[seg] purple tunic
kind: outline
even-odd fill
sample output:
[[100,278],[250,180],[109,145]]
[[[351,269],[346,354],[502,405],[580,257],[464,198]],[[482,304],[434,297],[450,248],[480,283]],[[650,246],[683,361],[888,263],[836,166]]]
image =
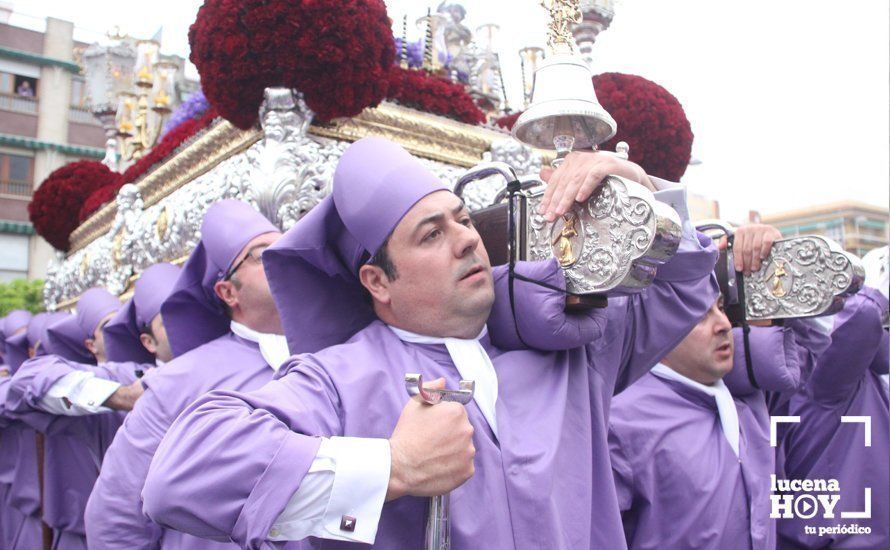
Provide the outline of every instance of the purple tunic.
[[[881,313],[888,308],[887,299],[876,289],[864,287],[859,293],[848,299],[843,309],[836,317],[829,347],[821,355],[803,390],[793,397],[790,404],[790,413],[801,417],[800,423],[791,425],[785,439],[785,471],[788,479],[836,479],[841,491],[834,518],[822,518],[821,513],[810,519],[797,518],[779,520],[780,546],[790,548],[809,548],[824,545],[840,548],[887,548],[890,544],[890,469],[887,464],[890,445],[890,412],[887,389],[873,365],[886,332],[881,326]],[[857,524],[871,529],[871,534],[818,534],[819,527],[832,527],[838,525]],[[871,424],[871,447],[865,447],[864,425],[860,423],[841,423],[841,416],[869,416]],[[871,518],[845,519],[840,516],[841,511],[860,512],[865,509],[865,490],[871,488]],[[805,533],[805,526],[816,527],[817,535]]]
[[[6,397],[11,379],[11,375],[0,379],[0,445],[0,542],[3,548],[13,548],[17,539],[24,537],[23,544],[38,543],[39,538],[39,525],[35,525],[33,518],[23,514],[9,503],[11,496],[13,483],[16,479],[16,468],[19,452],[19,444],[27,427],[8,415],[6,411]],[[22,327],[27,327],[33,315],[23,310],[15,310],[3,318],[0,330],[6,365],[12,374],[27,357],[27,343],[26,334],[13,334]],[[7,338],[13,340],[7,348]]]
[[39,403],[53,385],[64,376],[76,370],[91,371],[98,377],[126,385],[136,381],[136,371],[145,369],[147,365],[132,363],[107,363],[97,366],[70,362],[50,354],[25,361],[13,378],[6,406],[26,422],[45,434],[43,521],[54,530],[54,549],[87,548],[83,518],[86,503],[100,469],[103,455],[123,420],[124,413],[116,411],[86,416],[59,416],[43,411]]
[[[467,406],[470,423],[475,427],[475,476],[452,493],[454,548],[622,548],[624,540],[608,455],[606,418],[612,394],[634,381],[677,344],[717,298],[717,284],[711,277],[714,259],[713,248],[676,255],[642,296],[610,299],[605,336],[585,346],[562,352],[504,351],[481,339],[498,375],[499,387],[496,407],[500,442],[496,440],[475,401]],[[216,391],[200,399],[179,417],[155,455],[143,494],[146,514],[163,525],[225,541],[230,537],[244,547],[262,548],[270,528],[300,484],[317,451],[321,436],[389,437],[408,398],[404,386],[405,372],[419,372],[427,379],[443,377],[455,388],[460,377],[444,345],[424,345],[401,342],[384,324],[376,320],[343,344],[294,358],[280,378],[251,393]],[[428,499],[406,497],[384,504],[375,545],[379,548],[420,548]],[[311,540],[314,546],[327,548],[353,548],[351,543]]]
[[[4,440],[14,441],[9,447],[9,451],[3,448],[2,453],[13,452],[13,478],[7,494],[7,506],[13,509],[19,523],[10,527],[11,538],[8,542],[9,548],[39,548],[42,543],[40,515],[41,498],[38,473],[37,430],[45,430],[50,422],[40,414],[31,412],[21,413],[14,410],[14,395],[12,382],[8,387],[5,405],[5,415],[14,420],[4,429]],[[37,356],[45,353],[43,346],[38,346],[48,324],[63,317],[63,314],[40,313],[31,318],[26,332],[6,339],[7,349],[13,377],[27,359],[29,348],[37,348]]]
[[[769,413],[763,392],[754,391],[733,395],[739,419],[739,457],[735,454],[723,435],[715,398],[679,382],[660,378],[651,373],[614,399],[610,417],[609,444],[616,486],[628,547],[633,549],[676,548],[767,549],[775,547],[775,521],[770,519],[770,477],[775,468],[774,451],[769,442]],[[779,327],[751,327],[750,338],[753,366],[765,376],[770,370],[781,372],[775,378],[785,377],[798,378],[799,352],[790,330]],[[744,357],[736,353],[733,369],[745,369]],[[734,342],[737,350],[743,346],[740,331],[734,331]]]
[[129,414],[105,456],[101,472],[88,502],[86,512],[86,533],[91,549],[119,548],[124,549],[147,548],[192,548],[196,549],[233,548],[232,544],[222,545],[177,532],[161,529],[142,514],[141,493],[150,462],[165,433],[183,409],[204,393],[216,388],[246,391],[258,388],[273,378],[274,371],[264,360],[257,345],[229,333],[178,357],[144,378],[145,391]]

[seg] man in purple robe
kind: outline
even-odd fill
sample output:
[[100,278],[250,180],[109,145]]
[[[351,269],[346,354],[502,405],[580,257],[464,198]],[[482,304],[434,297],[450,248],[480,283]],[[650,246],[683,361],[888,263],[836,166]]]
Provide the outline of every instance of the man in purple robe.
[[174,359],[143,377],[145,392],[138,400],[105,456],[102,469],[89,500],[85,516],[87,537],[90,549],[177,548],[206,549],[232,547],[161,528],[143,516],[141,493],[152,456],[169,426],[184,408],[202,394],[215,388],[248,390],[259,387],[271,379],[275,371],[288,357],[279,317],[270,293],[261,259],[261,252],[281,236],[276,227],[249,205],[235,200],[223,200],[212,205],[205,215],[201,229],[201,239],[184,266],[172,292],[161,307],[161,314]]
[[[493,345],[485,329],[494,299],[491,270],[485,250],[463,203],[417,160],[395,144],[379,138],[364,138],[345,150],[334,175],[333,196],[327,197],[266,253],[265,264],[291,351],[298,353],[274,381],[253,392],[215,391],[198,400],[178,418],[157,451],[143,493],[146,514],[162,525],[251,548],[267,547],[268,541],[306,540],[325,548],[352,547],[355,542],[396,549],[421,547],[429,496],[450,492],[453,548],[620,548],[625,545],[606,445],[607,413],[612,394],[635,380],[675,346],[712,304],[718,292],[712,275],[716,254],[707,237],[697,238],[687,219],[679,253],[660,269],[651,287],[636,297],[610,298],[608,308],[589,314],[601,337],[568,351],[504,350]],[[555,173],[544,175],[556,186],[542,214],[561,215],[574,198],[587,199],[605,174],[620,174],[653,185],[638,166],[610,155],[573,153]],[[465,407],[450,402],[429,407],[407,397],[404,378],[407,371],[455,388],[459,379],[475,379],[475,398]]]
[[[794,393],[799,382],[801,361],[812,361],[807,349],[817,347],[806,322],[792,321],[783,326],[751,326],[747,351],[741,327],[733,329],[723,310],[722,295],[680,344],[635,385],[614,398],[610,417],[609,442],[617,492],[629,548],[715,548],[768,549],[776,547],[775,520],[770,517],[771,476],[776,470],[775,450],[770,443],[770,404],[781,401],[763,391]],[[773,227],[758,224],[739,228],[735,235],[736,270],[747,272],[759,270],[762,255],[781,234]],[[750,355],[751,373],[746,363],[745,353]],[[734,380],[723,381],[732,372]],[[749,377],[758,385],[750,386]]]
[[[135,285],[134,296],[122,308],[116,297],[102,290],[88,291],[78,300],[76,322],[61,321],[48,328],[46,355],[24,363],[15,376],[12,393],[16,394],[15,409],[49,419],[46,435],[43,520],[53,529],[53,547],[64,550],[87,548],[83,516],[87,501],[99,472],[103,456],[132,405],[142,392],[138,377],[144,371],[154,366],[154,356],[150,351],[158,350],[168,360],[166,339],[159,313],[161,303],[171,290],[179,272],[178,268],[170,264],[157,264],[145,270]],[[95,358],[86,349],[85,340],[94,333],[93,324],[101,325],[109,309],[120,308],[102,328],[101,346],[110,361],[93,366],[79,362]]]
[[[100,457],[85,445],[98,439],[99,430],[94,424],[105,422],[104,418],[88,423],[81,420],[52,414],[37,405],[33,391],[39,386],[33,382],[54,370],[48,366],[61,360],[82,361],[92,357],[85,344],[89,341],[97,351],[102,349],[101,327],[120,306],[118,299],[103,289],[96,288],[85,292],[78,301],[77,314],[52,314],[58,317],[47,323],[42,332],[38,352],[30,359],[22,363],[12,378],[7,395],[6,405],[8,413],[44,435],[44,441],[41,513],[43,521],[52,531],[52,547],[63,549],[84,549],[82,513],[91,482],[98,470]],[[63,335],[63,340],[50,335],[54,333]],[[87,492],[78,500],[78,492]]]
[[[793,489],[775,492],[783,500],[818,495],[835,503],[830,515],[820,506],[813,515],[806,508],[801,515],[794,509],[778,508],[780,548],[887,548],[890,544],[890,412],[887,383],[883,377],[888,373],[886,323],[890,280],[886,248],[865,259],[866,281],[860,292],[847,300],[842,311],[835,316],[829,346],[819,357],[802,390],[792,397],[789,408],[790,415],[799,417],[799,422],[790,424],[783,445],[786,480],[835,480],[836,490],[809,492]],[[777,487],[784,490],[784,480],[778,480]]]
[[[10,517],[9,528],[4,530],[7,537],[4,548],[21,549],[39,548],[42,544],[41,513],[41,498],[38,472],[37,429],[46,427],[41,418],[15,412],[10,408],[12,381],[6,385],[6,398],[4,402],[4,413],[7,423],[3,431],[3,444],[0,453],[5,456],[0,462],[10,461],[12,476],[4,504]],[[14,335],[6,338],[6,350],[13,379],[20,366],[30,357],[42,354],[40,342],[48,322],[58,319],[61,314],[40,313],[30,318],[25,331],[6,331]]]
[[3,333],[3,326],[6,316],[2,316],[4,317],[0,317],[0,377],[9,375],[8,367],[6,367],[5,354],[5,337]]
[[[7,338],[16,337],[26,331],[32,316],[30,312],[22,310],[15,310],[8,313],[0,325],[0,337],[4,353],[4,365],[6,376],[0,377],[0,543],[5,548],[11,548],[12,541],[25,520],[9,502],[9,492],[15,476],[15,466],[17,458],[17,433],[21,424],[6,414],[6,397],[11,379],[11,372],[15,368],[12,364],[15,359],[15,352],[7,348]],[[19,424],[9,429],[10,424]]]

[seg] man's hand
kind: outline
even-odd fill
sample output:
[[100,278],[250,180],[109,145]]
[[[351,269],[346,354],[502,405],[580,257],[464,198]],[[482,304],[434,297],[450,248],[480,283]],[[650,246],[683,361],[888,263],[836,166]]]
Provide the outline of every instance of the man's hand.
[[769,254],[772,246],[775,241],[782,238],[781,233],[775,227],[763,224],[750,224],[738,228],[735,232],[733,250],[735,269],[747,275],[760,269],[762,262]]
[[139,398],[143,394],[144,390],[140,380],[136,380],[132,384],[118,388],[102,405],[115,410],[126,411],[131,411]]
[[548,184],[538,210],[538,214],[543,214],[548,223],[563,215],[570,209],[573,203],[586,201],[607,175],[614,175],[626,178],[641,184],[654,192],[656,189],[643,169],[639,165],[606,152],[571,152],[556,170],[546,166],[541,172],[541,179]]
[[0,377],[9,377],[10,375],[10,371],[8,367],[4,366],[0,368]]
[[[464,405],[445,401],[435,405],[425,404],[419,396],[414,396],[406,404],[390,439],[391,451],[391,470],[386,502],[406,495],[419,496],[436,496],[444,494],[460,486],[473,475],[475,450],[472,440],[474,429],[470,423]],[[440,389],[445,387],[444,379],[440,378],[424,387]]]

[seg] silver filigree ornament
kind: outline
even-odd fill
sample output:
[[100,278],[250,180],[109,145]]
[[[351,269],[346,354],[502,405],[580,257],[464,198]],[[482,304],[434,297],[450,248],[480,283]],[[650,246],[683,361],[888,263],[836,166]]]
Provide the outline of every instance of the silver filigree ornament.
[[864,282],[865,273],[861,261],[853,255],[842,250],[837,243],[819,236],[806,236],[778,240],[772,246],[769,257],[764,260],[760,270],[744,278],[746,305],[746,317],[750,320],[760,320],[827,315],[835,313],[841,309],[846,298],[859,290]]
[[[290,89],[268,89],[261,115],[264,138],[243,151],[228,158],[147,208],[136,185],[126,185],[117,196],[118,209],[110,230],[70,256],[60,253],[49,263],[44,290],[45,305],[51,310],[93,286],[103,286],[118,294],[125,291],[133,276],[156,262],[178,260],[190,253],[198,242],[204,213],[214,202],[229,198],[242,200],[253,205],[283,231],[290,228],[332,191],[334,170],[349,142],[315,136],[307,133],[313,114]],[[461,167],[421,158],[422,163],[445,183],[452,186],[463,171]],[[512,145],[496,145],[492,147],[492,156],[511,154],[512,162],[522,166],[530,163],[521,155],[527,154]],[[490,190],[476,202],[481,205],[489,200]]]
[[617,176],[608,176],[590,199],[584,204],[577,206],[550,224],[536,211],[544,193],[542,186],[529,190],[527,211],[529,217],[526,246],[526,257],[537,261],[555,257],[565,271],[567,290],[578,294],[607,293],[611,295],[637,292],[650,285],[656,273],[657,266],[669,260],[677,250],[681,237],[680,219],[676,212],[668,206],[656,200],[650,191],[638,184]]

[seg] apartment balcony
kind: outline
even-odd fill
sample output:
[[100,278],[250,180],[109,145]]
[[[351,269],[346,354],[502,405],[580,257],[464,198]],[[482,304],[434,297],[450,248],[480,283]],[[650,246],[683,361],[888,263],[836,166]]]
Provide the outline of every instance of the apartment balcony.
[[15,94],[0,93],[0,110],[10,111],[24,114],[37,115],[38,111],[38,100],[32,97],[22,96]]
[[9,180],[0,180],[0,197],[9,199],[26,200],[30,200],[32,192],[32,184],[28,182]]

